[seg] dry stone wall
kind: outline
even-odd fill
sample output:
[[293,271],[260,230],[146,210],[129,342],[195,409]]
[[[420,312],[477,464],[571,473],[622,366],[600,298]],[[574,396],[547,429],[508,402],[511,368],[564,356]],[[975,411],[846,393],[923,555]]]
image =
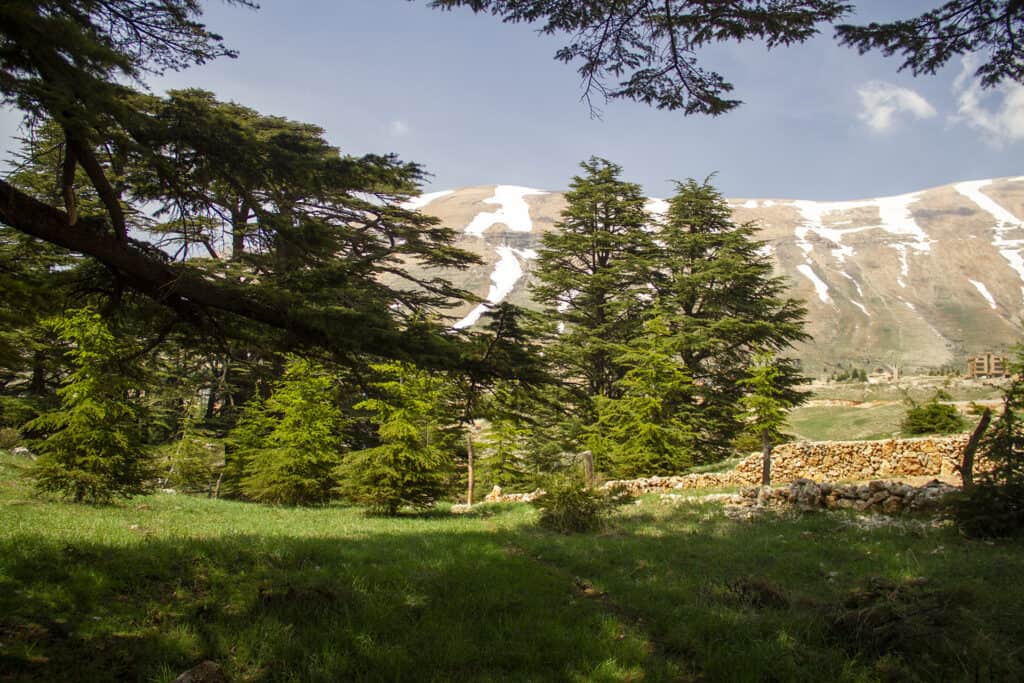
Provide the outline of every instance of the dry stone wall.
[[[826,442],[799,442],[780,445],[774,449],[772,457],[772,485],[785,484],[804,479],[828,482],[898,479],[913,477],[934,477],[956,484],[961,482],[957,468],[970,435],[961,434],[945,437],[929,437],[872,441]],[[621,486],[635,495],[669,490],[759,485],[761,478],[761,453],[755,453],[743,460],[732,471],[606,482],[605,487]],[[976,470],[984,470],[984,460],[976,463]]]

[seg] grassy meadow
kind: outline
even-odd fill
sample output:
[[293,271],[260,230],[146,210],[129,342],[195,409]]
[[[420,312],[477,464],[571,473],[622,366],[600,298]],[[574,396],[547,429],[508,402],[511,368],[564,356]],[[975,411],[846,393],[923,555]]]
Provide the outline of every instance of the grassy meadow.
[[964,411],[970,402],[976,401],[991,404],[1001,399],[1003,384],[998,380],[970,380],[966,379],[922,376],[906,378],[899,383],[870,384],[859,382],[814,383],[807,388],[812,397],[808,404],[798,407],[791,412],[787,431],[799,439],[811,441],[871,440],[891,438],[900,436],[901,423],[907,410],[907,398],[920,402],[926,402],[940,389],[946,390]]
[[528,505],[480,506],[471,514],[453,515],[444,509],[386,520],[340,505],[314,509],[280,508],[160,493],[105,507],[78,506],[35,498],[20,475],[26,461],[0,455],[0,681],[168,681],[206,658],[220,663],[233,681],[730,681],[1019,680],[1024,678],[1024,585],[1024,551],[1020,545],[967,541],[946,523],[914,518],[877,525],[877,519],[848,514],[792,514],[733,520],[717,502],[668,503],[653,495],[621,510],[601,533],[562,537],[535,527],[535,511]]

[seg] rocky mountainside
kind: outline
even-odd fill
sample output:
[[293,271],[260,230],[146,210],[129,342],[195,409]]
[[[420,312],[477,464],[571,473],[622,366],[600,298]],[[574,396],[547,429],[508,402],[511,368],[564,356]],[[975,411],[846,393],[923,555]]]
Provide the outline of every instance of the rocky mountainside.
[[[736,222],[754,221],[770,249],[778,272],[790,281],[793,295],[806,301],[812,341],[795,350],[808,374],[827,373],[840,365],[868,368],[896,365],[908,371],[963,364],[968,354],[988,351],[1001,352],[1024,337],[1024,177],[964,182],[893,197],[832,202],[774,199],[730,199]],[[460,234],[459,246],[483,256],[484,265],[447,276],[492,303],[504,300],[530,306],[528,283],[542,233],[553,230],[566,203],[561,193],[514,186],[484,186],[426,194],[406,204],[436,216]],[[483,308],[468,306],[457,312],[457,327],[473,325]],[[665,201],[651,198],[647,209],[654,214],[665,211]]]

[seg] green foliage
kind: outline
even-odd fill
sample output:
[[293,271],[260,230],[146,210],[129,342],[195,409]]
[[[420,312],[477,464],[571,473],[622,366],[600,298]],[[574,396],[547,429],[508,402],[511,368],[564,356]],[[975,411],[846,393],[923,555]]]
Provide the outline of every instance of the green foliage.
[[1016,362],[1010,367],[1015,377],[1005,391],[1003,411],[990,427],[980,445],[978,459],[991,465],[991,469],[976,475],[977,483],[957,500],[954,508],[957,524],[966,535],[976,537],[1004,537],[1024,535],[1024,424],[1020,415],[1024,408],[1024,381],[1021,374],[1024,369],[1024,352],[1018,348]]
[[[736,225],[732,220],[732,210],[720,192],[708,182],[699,183],[691,179],[678,185],[658,234],[660,245],[647,257],[647,275],[658,310],[662,312],[670,343],[693,383],[691,421],[694,438],[694,451],[702,463],[730,457],[732,440],[744,429],[745,423],[737,411],[743,397],[750,393],[749,370],[760,353],[776,353],[807,337],[803,330],[805,310],[799,301],[786,297],[787,282],[773,275],[773,266],[751,224]],[[780,368],[774,382],[778,391],[790,397],[793,387],[803,381],[792,367]]]
[[179,439],[162,447],[159,452],[161,469],[164,473],[162,479],[164,486],[186,493],[208,492],[212,489],[218,472],[224,465],[224,444],[208,434],[189,430]]
[[638,260],[652,245],[650,235],[643,230],[650,220],[644,209],[646,200],[639,185],[621,180],[621,167],[606,160],[593,157],[580,165],[585,174],[574,177],[565,196],[567,204],[555,229],[544,233],[538,255],[532,290],[535,300],[544,306],[548,320],[563,325],[561,333],[551,332],[545,352],[555,374],[577,394],[577,411],[585,422],[591,422],[592,400],[598,396],[616,395],[615,383],[625,371],[614,360],[614,344],[626,343],[636,334],[643,306],[633,290],[641,286],[644,272]]
[[700,420],[699,410],[693,405],[695,387],[662,314],[657,314],[644,324],[643,333],[628,346],[620,346],[615,361],[628,370],[616,384],[618,398],[598,397],[597,406],[598,420],[592,430],[591,445],[600,458],[608,460],[607,466],[600,460],[596,467],[606,469],[623,478],[680,473],[694,463],[694,424]]
[[903,60],[900,69],[909,69],[914,75],[935,73],[952,59],[965,54],[986,55],[974,72],[983,88],[992,88],[1005,81],[1024,82],[1024,62],[1019,45],[1024,33],[1024,6],[1017,0],[947,0],[938,7],[913,18],[880,23],[874,22],[867,26],[843,25],[837,27],[836,35],[843,45],[855,46],[861,54],[877,49],[887,56],[900,54]]
[[901,430],[905,435],[943,434],[956,433],[964,430],[966,423],[955,406],[942,402],[951,400],[951,396],[946,391],[939,389],[926,403],[918,403],[908,398],[910,406],[901,424]]
[[847,13],[851,6],[838,0],[802,0],[798,2],[766,3],[759,0],[733,0],[710,3],[679,0],[622,3],[612,0],[591,1],[582,6],[575,0],[433,0],[432,5],[442,7],[464,6],[498,15],[505,21],[536,24],[543,33],[569,36],[570,42],[555,53],[556,60],[567,63],[576,62],[584,85],[584,97],[594,111],[592,96],[639,101],[661,109],[680,110],[686,114],[720,115],[738,106],[741,101],[727,97],[733,86],[723,76],[699,65],[698,57],[707,47],[721,42],[763,40],[770,47],[805,41],[817,33],[818,23],[833,21]]
[[21,443],[21,435],[19,430],[9,427],[0,427],[0,450],[9,450],[17,446]]
[[533,505],[540,511],[538,522],[542,527],[564,534],[588,532],[602,528],[615,508],[627,500],[620,492],[611,493],[586,486],[576,477],[562,475],[551,477],[544,483],[544,494],[533,501]]
[[144,492],[149,486],[152,473],[151,459],[143,445],[140,432],[142,414],[137,404],[128,397],[134,386],[124,359],[132,357],[132,349],[118,340],[100,315],[89,309],[79,309],[49,323],[61,340],[71,345],[67,351],[75,368],[58,391],[62,408],[44,414],[25,425],[27,432],[43,437],[33,443],[33,450],[40,455],[31,473],[40,491],[59,493],[78,502],[106,502],[117,496],[129,497]]
[[840,370],[829,375],[830,381],[841,382],[851,381],[856,382],[867,382],[867,371],[862,368],[853,368],[849,370]]
[[246,411],[231,439],[237,457],[242,463],[243,476],[239,488],[245,496],[260,502],[290,505],[313,505],[328,502],[337,483],[334,474],[346,448],[344,436],[346,418],[338,402],[338,385],[328,368],[311,361],[297,357],[290,357],[281,380],[274,386],[270,397],[264,401],[255,401]]
[[355,405],[358,409],[372,412],[381,445],[349,453],[336,471],[341,493],[348,498],[383,514],[394,515],[404,505],[420,508],[431,507],[447,490],[452,467],[452,454],[457,433],[455,428],[457,415],[451,400],[452,386],[444,376],[419,369],[409,364],[395,362],[371,366],[382,378],[373,385],[380,395]]
[[791,359],[780,358],[770,353],[761,352],[754,356],[747,375],[740,383],[748,391],[740,400],[740,419],[745,423],[747,433],[765,437],[773,443],[784,439],[782,430],[789,418],[789,410],[807,401],[807,395],[794,388],[804,380],[799,374],[795,365]]

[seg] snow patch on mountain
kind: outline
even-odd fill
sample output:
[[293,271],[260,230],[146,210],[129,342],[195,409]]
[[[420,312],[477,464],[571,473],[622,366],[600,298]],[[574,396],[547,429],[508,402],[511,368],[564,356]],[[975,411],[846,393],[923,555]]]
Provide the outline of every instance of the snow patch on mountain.
[[656,198],[648,198],[644,205],[644,209],[648,214],[652,214],[658,217],[663,217],[668,212],[669,204],[667,200]]
[[533,260],[537,258],[537,251],[530,249],[518,249],[506,246],[501,246],[496,249],[499,259],[491,275],[491,283],[485,303],[479,305],[462,319],[452,326],[456,329],[461,329],[471,326],[476,323],[485,312],[502,302],[512,291],[518,281],[523,277],[524,273],[521,261]]
[[532,232],[533,224],[529,214],[529,207],[525,200],[526,196],[546,195],[548,192],[531,188],[511,185],[500,185],[495,187],[494,195],[482,202],[488,204],[496,204],[500,206],[496,211],[478,213],[464,229],[466,234],[482,237],[484,232],[493,225],[503,222],[512,232]]
[[985,284],[979,281],[969,279],[969,281],[987,301],[993,310],[997,310],[997,305],[995,299],[989,291]]
[[[981,209],[991,215],[996,221],[992,243],[1014,271],[1024,282],[1024,257],[1022,251],[1024,240],[1014,239],[1008,239],[1005,234],[1011,230],[1024,227],[1024,223],[1014,215],[980,190],[991,184],[993,180],[979,180],[959,183],[954,185],[954,189],[959,193],[970,200]],[[1024,295],[1024,287],[1021,294]]]
[[[873,199],[835,202],[822,202],[799,200],[790,202],[801,214],[804,222],[795,229],[797,244],[808,261],[814,246],[808,237],[813,233],[835,245],[830,251],[834,259],[841,263],[854,256],[856,252],[852,246],[843,243],[845,236],[865,231],[880,229],[906,240],[891,246],[898,252],[901,265],[901,276],[898,281],[901,287],[906,287],[904,279],[909,272],[908,247],[918,253],[929,253],[932,241],[916,222],[910,210],[910,205],[919,200],[920,192],[903,195]],[[836,227],[851,224],[850,220],[833,220],[830,227],[825,225],[826,217],[868,207],[877,209],[879,214],[879,224],[848,228]]]
[[797,266],[797,270],[811,281],[814,286],[820,300],[824,303],[832,303],[827,284],[819,278],[810,265],[805,263]]
[[424,207],[435,200],[453,193],[453,190],[443,190],[419,195],[404,202],[400,206],[404,209],[414,211]]

